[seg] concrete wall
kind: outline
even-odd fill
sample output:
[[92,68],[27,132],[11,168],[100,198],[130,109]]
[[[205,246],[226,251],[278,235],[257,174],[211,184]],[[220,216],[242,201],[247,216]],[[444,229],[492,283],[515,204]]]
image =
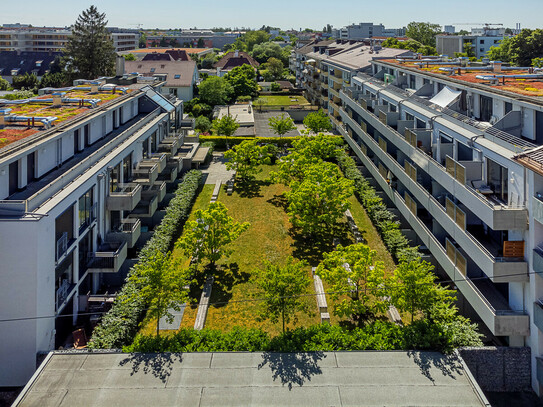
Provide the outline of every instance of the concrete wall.
[[526,347],[513,348],[511,347],[485,347],[481,348],[460,348],[459,352],[469,368],[482,390],[497,392],[506,392],[531,390],[530,348]]

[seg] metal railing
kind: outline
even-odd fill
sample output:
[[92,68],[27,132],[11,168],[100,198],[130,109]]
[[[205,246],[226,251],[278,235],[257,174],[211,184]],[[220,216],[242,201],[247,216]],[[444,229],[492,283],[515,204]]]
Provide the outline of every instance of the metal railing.
[[56,309],[58,310],[63,303],[64,303],[68,296],[70,292],[70,288],[72,285],[67,278],[66,280],[62,280],[62,282],[56,292]]
[[66,232],[65,231],[57,241],[56,244],[56,258],[57,262],[66,252],[68,247],[68,233]]

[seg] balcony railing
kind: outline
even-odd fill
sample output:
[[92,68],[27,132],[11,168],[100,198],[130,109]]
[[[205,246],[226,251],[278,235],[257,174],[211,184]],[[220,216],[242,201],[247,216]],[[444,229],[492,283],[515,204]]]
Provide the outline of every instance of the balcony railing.
[[56,307],[57,313],[64,303],[75,286],[75,285],[70,283],[68,279],[63,279],[59,287],[56,292]]
[[137,218],[128,218],[122,220],[120,225],[109,233],[107,235],[107,240],[113,242],[126,242],[129,248],[134,247],[141,234],[141,220]]
[[66,253],[68,246],[68,233],[66,232],[65,231],[57,241],[56,244],[56,259],[57,261],[62,258],[62,256]]
[[128,183],[126,184],[120,184],[115,192],[110,192],[110,195],[107,197],[107,201],[106,205],[108,210],[125,210],[129,211],[133,210],[141,199],[141,185],[134,183]]
[[88,269],[89,273],[114,273],[118,272],[127,257],[127,242],[104,242],[95,253],[89,253],[88,258]]

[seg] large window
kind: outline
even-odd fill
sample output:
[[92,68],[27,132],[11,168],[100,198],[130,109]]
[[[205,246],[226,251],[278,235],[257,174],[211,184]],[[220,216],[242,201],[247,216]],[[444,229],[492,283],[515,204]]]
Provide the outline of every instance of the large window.
[[127,155],[123,160],[123,182],[127,182],[131,179],[132,175],[132,154]]
[[120,163],[114,167],[110,169],[109,175],[110,181],[110,192],[114,192],[118,190],[120,182],[121,163],[120,165]]
[[480,120],[488,122],[491,118],[493,110],[492,105],[492,98],[485,96],[481,95],[480,98]]
[[93,188],[90,188],[84,195],[79,198],[79,223],[80,233],[87,227],[88,227],[94,218],[94,211],[93,206],[94,202],[93,195]]

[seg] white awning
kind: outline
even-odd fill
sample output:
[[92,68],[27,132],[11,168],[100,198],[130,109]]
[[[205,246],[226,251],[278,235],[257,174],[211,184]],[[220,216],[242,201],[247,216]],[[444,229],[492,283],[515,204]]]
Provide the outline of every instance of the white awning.
[[441,91],[430,100],[430,102],[435,104],[443,108],[447,107],[455,101],[461,95],[462,91],[456,91],[446,86],[441,90]]
[[310,59],[305,62],[307,63],[314,63],[317,61],[314,59]]

